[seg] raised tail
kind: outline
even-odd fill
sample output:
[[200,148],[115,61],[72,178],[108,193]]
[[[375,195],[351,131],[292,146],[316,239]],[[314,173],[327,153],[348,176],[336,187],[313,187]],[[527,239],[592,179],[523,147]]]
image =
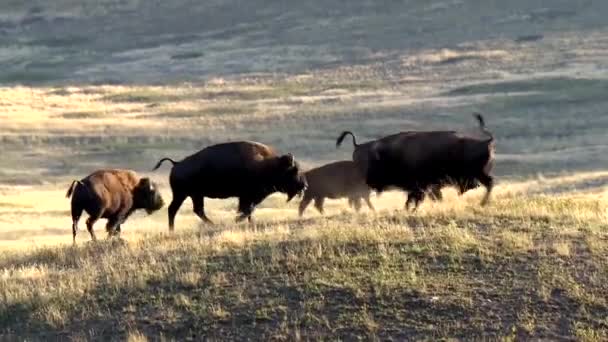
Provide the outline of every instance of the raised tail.
[[172,163],[173,165],[177,164],[177,162],[170,158],[162,158],[156,165],[152,170],[153,171],[157,170],[161,165],[164,161],[168,161]]
[[494,139],[494,137],[492,133],[486,128],[485,121],[483,117],[480,113],[476,112],[474,112],[473,115],[476,119],[478,121],[480,130],[490,137],[489,141],[493,141]]
[[66,198],[70,198],[72,195],[77,185],[83,185],[81,181],[77,180],[74,180],[71,184],[66,194]]
[[356,141],[356,136],[350,131],[343,131],[336,141],[336,147],[338,147],[340,146],[347,135],[351,135],[352,137],[353,146],[355,147],[355,148],[359,146]]

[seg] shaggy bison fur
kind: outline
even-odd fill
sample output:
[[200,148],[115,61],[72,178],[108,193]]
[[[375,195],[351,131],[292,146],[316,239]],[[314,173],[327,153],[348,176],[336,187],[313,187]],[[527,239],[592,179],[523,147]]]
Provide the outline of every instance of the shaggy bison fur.
[[204,197],[225,199],[236,196],[239,200],[237,222],[246,218],[251,222],[253,212],[256,206],[272,193],[279,192],[288,194],[288,201],[306,188],[307,184],[304,176],[300,171],[299,165],[291,154],[279,155],[273,148],[257,142],[247,141],[239,141],[212,145],[177,162],[169,158],[164,158],[159,161],[153,170],[157,170],[164,161],[170,161],[173,165],[169,178],[173,197],[172,201],[168,208],[169,229],[173,232],[176,213],[186,198],[191,197],[194,213],[205,222],[212,223],[205,213],[204,206]]
[[90,215],[85,223],[93,241],[97,239],[92,227],[98,219],[107,218],[106,230],[109,236],[120,234],[121,226],[134,211],[140,209],[146,210],[149,214],[162,208],[164,202],[156,184],[148,178],[140,178],[136,172],[129,170],[109,169],[95,171],[81,180],[73,180],[67,192],[66,197],[71,199],[71,208],[73,240],[74,244],[78,228],[78,222],[84,210]]
[[366,182],[371,188],[380,192],[388,188],[396,187],[415,194],[420,201],[424,198],[424,191],[431,186],[455,185],[461,193],[475,187],[480,183],[486,187],[486,193],[480,205],[486,205],[489,201],[494,182],[491,172],[494,164],[495,141],[493,135],[486,129],[483,117],[477,113],[473,113],[479,124],[480,130],[485,134],[483,138],[463,134],[453,131],[431,131],[411,132],[389,136],[375,141],[369,149],[367,154],[368,166],[366,176]]
[[[376,140],[358,144],[356,137],[351,131],[343,131],[337,140],[336,145],[338,147],[340,146],[347,135],[351,135],[354,149],[352,155],[353,160],[361,175],[366,175],[368,169],[369,153],[370,149],[378,142]],[[418,207],[419,203],[422,201],[424,196],[417,192],[409,192],[406,199],[405,208],[409,209],[411,204],[414,204],[414,209]],[[443,197],[441,191],[441,186],[433,184],[428,187],[429,188],[423,190],[428,193],[432,201],[442,201]],[[399,133],[402,134],[407,134],[411,132]],[[364,180],[365,176],[363,176]]]

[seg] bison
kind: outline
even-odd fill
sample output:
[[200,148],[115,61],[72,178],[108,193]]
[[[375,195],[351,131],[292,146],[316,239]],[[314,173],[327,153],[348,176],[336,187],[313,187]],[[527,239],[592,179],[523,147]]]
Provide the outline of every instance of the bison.
[[323,206],[325,198],[337,199],[340,198],[348,198],[349,205],[357,211],[361,209],[361,199],[365,200],[366,204],[371,210],[375,210],[370,200],[370,196],[371,190],[366,183],[363,175],[356,166],[353,161],[337,161],[310,170],[304,173],[308,183],[308,187],[303,194],[303,198],[299,206],[299,216],[302,217],[305,210],[313,199],[316,208],[322,215],[324,211]]
[[134,211],[140,209],[145,209],[149,214],[162,208],[164,202],[156,184],[148,178],[140,178],[133,170],[111,169],[102,169],[94,172],[80,180],[73,180],[66,194],[67,199],[71,197],[71,207],[73,243],[75,243],[79,220],[84,210],[90,215],[85,223],[93,241],[97,239],[92,227],[97,220],[103,218],[107,219],[106,229],[108,237],[120,234],[121,226]]
[[239,199],[237,223],[245,218],[252,223],[252,214],[256,206],[271,194],[278,191],[287,194],[288,201],[306,189],[307,182],[292,154],[278,155],[274,149],[261,143],[249,141],[239,141],[216,144],[205,148],[177,162],[169,158],[162,158],[152,170],[158,169],[165,160],[174,164],[169,177],[173,198],[168,208],[169,231],[173,231],[176,214],[184,200],[188,197],[192,199],[194,213],[202,220],[207,223],[213,223],[205,214],[204,205],[204,197],[222,199],[235,197]]
[[[336,146],[339,147],[347,135],[351,135],[354,149],[352,156],[353,160],[359,171],[362,176],[366,174],[368,166],[368,154],[371,147],[375,145],[376,141],[370,141],[359,145],[356,140],[356,136],[351,131],[343,131],[336,141]],[[437,185],[430,185],[427,191],[432,201],[442,201],[443,197],[441,191],[441,186]],[[414,209],[417,208],[422,199],[418,193],[409,193],[405,205],[406,210],[410,208],[411,203],[414,203]],[[394,136],[401,134],[408,134],[412,132],[405,132],[393,135]]]
[[484,138],[475,137],[451,131],[431,131],[411,132],[393,135],[375,141],[367,151],[368,168],[366,174],[366,182],[371,188],[380,192],[390,187],[396,187],[414,194],[416,200],[422,200],[424,196],[424,190],[432,186],[456,185],[461,193],[477,186],[478,182],[485,186],[486,193],[480,205],[485,206],[489,201],[494,182],[491,172],[494,164],[495,144],[494,136],[486,129],[484,120],[481,114],[473,113],[479,124],[480,130],[485,134]]

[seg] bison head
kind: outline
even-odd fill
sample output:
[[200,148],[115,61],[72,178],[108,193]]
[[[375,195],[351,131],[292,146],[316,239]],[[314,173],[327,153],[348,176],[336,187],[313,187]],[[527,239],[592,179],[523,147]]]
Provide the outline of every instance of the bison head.
[[164,204],[164,201],[157,187],[157,185],[148,178],[142,178],[137,185],[134,190],[133,200],[134,202],[134,207],[139,208],[145,209],[148,214],[150,214],[162,208]]
[[306,189],[308,185],[306,179],[299,166],[291,154],[287,154],[279,157],[279,162],[276,188],[281,192],[286,193],[288,197],[286,202],[289,202],[292,198],[301,193]]

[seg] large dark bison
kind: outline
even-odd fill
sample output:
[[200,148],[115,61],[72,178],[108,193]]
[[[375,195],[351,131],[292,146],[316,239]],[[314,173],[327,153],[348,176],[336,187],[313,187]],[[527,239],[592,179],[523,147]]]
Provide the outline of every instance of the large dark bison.
[[366,175],[366,182],[371,188],[380,192],[391,187],[396,187],[414,194],[416,199],[420,200],[424,199],[424,190],[434,185],[455,185],[461,193],[477,186],[478,182],[485,186],[486,193],[481,203],[482,206],[486,205],[489,201],[494,182],[491,172],[494,164],[495,141],[493,135],[486,129],[483,117],[478,113],[474,113],[480,128],[486,137],[481,138],[450,131],[423,131],[392,135],[373,142],[367,152],[368,167]]
[[305,191],[299,206],[299,215],[302,216],[309,203],[314,200],[316,208],[322,215],[324,211],[323,206],[325,198],[335,199],[344,198],[348,198],[349,205],[357,211],[361,209],[361,200],[363,199],[371,210],[375,210],[370,200],[370,196],[371,190],[365,182],[365,178],[353,161],[337,161],[310,170],[304,173],[309,186]]
[[85,223],[93,241],[97,239],[92,228],[96,221],[102,218],[107,219],[106,230],[109,236],[120,234],[121,225],[135,210],[145,209],[149,214],[162,208],[164,202],[155,183],[148,178],[140,178],[135,171],[116,169],[105,169],[96,171],[81,180],[73,180],[67,192],[66,197],[71,199],[72,230],[74,244],[78,228],[78,222],[84,210],[90,215]]
[[[375,140],[360,144],[357,143],[356,136],[351,131],[343,131],[336,141],[336,146],[339,147],[347,135],[351,135],[354,149],[352,155],[353,160],[360,173],[364,175],[367,174],[369,154],[370,149],[378,142]],[[429,186],[429,188],[424,190],[429,193],[429,197],[434,201],[442,201],[443,198],[440,185],[433,184]],[[407,198],[404,208],[409,209],[411,204],[414,203],[414,209],[417,208],[421,200],[421,195],[417,192],[415,193],[409,192]],[[395,137],[395,136],[412,133],[413,132],[403,132],[385,138]]]
[[192,200],[194,213],[205,222],[212,223],[205,213],[204,208],[204,197],[225,199],[224,198],[235,197],[239,198],[237,222],[247,218],[251,222],[251,216],[256,206],[271,194],[277,191],[288,194],[288,201],[306,189],[307,184],[304,176],[301,172],[298,164],[291,154],[278,155],[273,148],[257,142],[243,141],[216,144],[208,147],[178,162],[168,158],[161,159],[153,169],[157,170],[164,161],[170,161],[173,165],[170,175],[170,183],[173,195],[172,201],[168,208],[169,229],[173,232],[175,216],[183,201],[189,196]]

